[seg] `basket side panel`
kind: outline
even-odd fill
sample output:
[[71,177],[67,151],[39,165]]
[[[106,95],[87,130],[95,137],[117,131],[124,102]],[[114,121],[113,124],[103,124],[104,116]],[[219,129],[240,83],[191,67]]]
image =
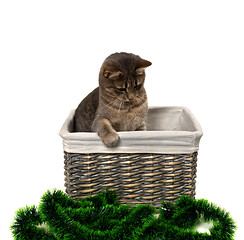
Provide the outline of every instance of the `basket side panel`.
[[65,181],[66,191],[69,196],[75,198],[81,198],[94,195],[108,188],[118,192],[121,203],[131,204],[150,203],[158,207],[163,200],[167,200],[176,201],[180,196],[184,195],[195,196],[196,169],[197,165],[197,152],[190,154],[131,154],[117,154],[89,154],[69,153],[65,152]]

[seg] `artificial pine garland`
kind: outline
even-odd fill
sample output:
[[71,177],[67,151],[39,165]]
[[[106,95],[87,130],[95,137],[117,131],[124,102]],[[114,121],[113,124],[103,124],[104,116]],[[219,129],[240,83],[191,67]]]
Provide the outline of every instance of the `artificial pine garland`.
[[[216,240],[223,239],[227,240],[232,239],[236,228],[234,222],[228,213],[205,200],[195,200],[187,196],[183,196],[174,204],[167,202],[163,202],[158,219],[155,216],[156,210],[153,206],[144,204],[134,207],[119,204],[117,194],[112,191],[108,191],[101,193],[96,196],[78,200],[74,200],[58,189],[52,192],[48,191],[42,196],[40,204],[38,208],[34,206],[18,210],[13,224],[11,228],[13,235],[16,240],[47,240],[65,240],[98,239],[102,240],[123,239],[140,239],[185,240],[189,239],[204,240],[212,239]],[[200,219],[213,222],[213,226],[210,230],[210,234],[194,231],[193,229]]]

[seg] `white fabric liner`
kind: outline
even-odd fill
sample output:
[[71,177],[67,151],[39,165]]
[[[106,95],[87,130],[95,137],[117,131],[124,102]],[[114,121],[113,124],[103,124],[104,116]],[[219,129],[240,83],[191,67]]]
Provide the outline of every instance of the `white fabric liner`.
[[73,128],[73,119],[75,110],[72,110],[60,131],[59,134],[63,139],[63,145],[64,151],[72,153],[84,153],[88,154],[93,153],[149,153],[172,154],[187,154],[195,152],[199,150],[199,142],[202,135],[202,130],[200,125],[189,109],[185,107],[150,107],[149,109],[147,123],[147,131],[138,131],[118,132],[120,139],[119,144],[115,147],[106,147],[95,132],[72,132]]

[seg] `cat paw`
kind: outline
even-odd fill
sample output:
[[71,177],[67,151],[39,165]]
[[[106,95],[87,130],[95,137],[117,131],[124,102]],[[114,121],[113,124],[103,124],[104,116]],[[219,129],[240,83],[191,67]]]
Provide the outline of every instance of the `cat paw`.
[[135,130],[137,131],[146,131],[147,130],[146,125],[142,125]]
[[111,147],[113,147],[117,145],[119,141],[119,139],[120,139],[118,134],[116,133],[118,132],[113,132],[115,133],[110,133],[106,135],[106,136],[102,138],[102,140],[106,146]]

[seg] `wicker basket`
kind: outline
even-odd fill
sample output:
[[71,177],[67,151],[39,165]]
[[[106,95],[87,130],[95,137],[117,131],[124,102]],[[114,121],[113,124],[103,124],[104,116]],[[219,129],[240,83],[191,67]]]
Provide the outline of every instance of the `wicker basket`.
[[147,127],[148,131],[134,132],[119,132],[120,138],[120,144],[116,147],[110,148],[103,145],[96,133],[78,133],[72,132],[74,111],[72,111],[61,129],[60,134],[63,139],[63,143],[65,155],[65,181],[66,191],[69,196],[75,198],[81,198],[96,194],[108,187],[118,192],[121,203],[131,204],[148,203],[158,206],[164,200],[176,200],[182,195],[195,196],[196,171],[197,161],[197,154],[202,133],[201,127],[190,111],[184,107],[155,107],[149,109]]

